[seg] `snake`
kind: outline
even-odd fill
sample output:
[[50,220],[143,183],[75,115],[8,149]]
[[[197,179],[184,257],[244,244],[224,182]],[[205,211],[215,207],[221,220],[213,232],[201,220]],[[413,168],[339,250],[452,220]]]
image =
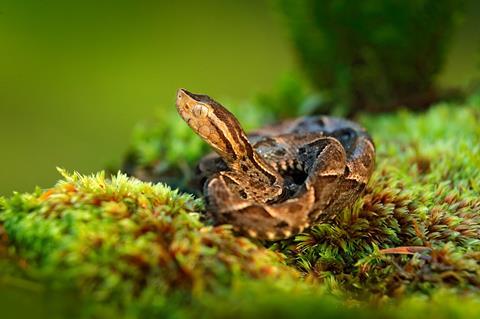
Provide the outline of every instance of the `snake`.
[[214,150],[199,161],[197,169],[207,209],[216,224],[230,224],[236,232],[253,238],[272,241],[290,238],[327,219],[333,218],[345,208],[353,205],[363,192],[373,172],[375,163],[375,147],[371,137],[365,129],[355,122],[342,118],[323,115],[297,117],[265,126],[246,135],[237,118],[224,106],[207,95],[191,93],[185,89],[178,89],[176,100],[176,108],[183,121]]

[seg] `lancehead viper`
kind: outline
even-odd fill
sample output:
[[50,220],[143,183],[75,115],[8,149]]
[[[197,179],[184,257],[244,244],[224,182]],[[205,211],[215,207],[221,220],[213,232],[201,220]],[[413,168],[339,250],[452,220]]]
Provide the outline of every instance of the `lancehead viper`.
[[374,166],[375,150],[372,140],[366,131],[357,124],[345,119],[326,116],[300,117],[264,127],[248,135],[244,131],[235,116],[219,103],[206,95],[193,94],[181,88],[177,93],[176,103],[179,114],[192,130],[211,146],[216,153],[208,155],[199,162],[199,173],[203,178],[203,191],[207,204],[207,208],[217,223],[231,223],[236,231],[258,239],[275,240],[291,237],[325,218],[332,218],[345,207],[353,204],[360,195],[372,173]]

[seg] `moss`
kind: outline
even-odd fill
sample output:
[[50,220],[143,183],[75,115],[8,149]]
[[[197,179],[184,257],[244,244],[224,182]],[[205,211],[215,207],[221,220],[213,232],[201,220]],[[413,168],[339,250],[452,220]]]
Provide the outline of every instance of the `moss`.
[[371,304],[367,305],[349,302],[343,302],[329,295],[300,291],[289,293],[268,290],[263,286],[237,292],[233,292],[226,298],[219,302],[208,297],[204,299],[202,305],[194,308],[190,314],[202,318],[344,318],[367,318],[371,319],[390,318],[394,319],[437,318],[477,318],[480,314],[480,306],[478,302],[478,296],[472,295],[460,296],[444,290],[437,291],[427,299],[422,295],[414,295],[388,303],[384,303],[380,306]]
[[61,171],[64,177],[53,188],[28,194],[16,194],[2,202],[0,213],[1,224],[8,239],[9,247],[15,259],[20,260],[26,278],[46,283],[49,288],[73,288],[87,299],[116,304],[121,307],[137,307],[147,304],[162,308],[167,296],[182,303],[208,292],[212,293],[227,289],[244,280],[275,280],[282,277],[295,277],[295,271],[280,264],[277,254],[255,245],[247,239],[233,236],[228,226],[208,227],[200,222],[198,213],[202,208],[201,202],[161,184],[154,185],[131,179],[120,173],[108,180],[103,173],[92,176],[83,176],[77,173],[71,174]]
[[[344,210],[332,221],[315,226],[309,232],[297,236],[294,240],[274,246],[290,256],[290,263],[310,275],[333,286],[371,298],[383,298],[387,296],[397,296],[419,291],[428,294],[442,287],[463,291],[480,289],[480,136],[478,122],[480,111],[479,102],[473,99],[466,106],[443,104],[437,105],[425,114],[415,114],[404,111],[394,115],[365,116],[360,119],[368,128],[374,138],[377,149],[377,167],[363,198],[359,200],[353,208]],[[408,256],[384,254],[381,249],[401,246],[423,246],[431,249],[431,253]]]

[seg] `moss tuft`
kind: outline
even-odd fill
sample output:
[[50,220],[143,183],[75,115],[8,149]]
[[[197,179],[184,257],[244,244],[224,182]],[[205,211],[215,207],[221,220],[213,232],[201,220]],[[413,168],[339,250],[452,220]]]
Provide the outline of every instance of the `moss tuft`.
[[[339,213],[334,220],[317,225],[307,232],[286,243],[278,244],[274,247],[289,255],[290,263],[311,276],[331,283],[355,294],[381,298],[419,291],[428,294],[442,287],[453,288],[460,291],[480,289],[480,224],[480,128],[477,123],[480,113],[479,105],[473,98],[467,106],[441,104],[420,115],[403,111],[396,115],[366,116],[360,119],[369,129],[377,145],[377,167],[362,199],[352,208]],[[431,249],[431,253],[409,256],[383,253],[382,249],[404,246],[423,246]]]
[[120,173],[107,179],[103,173],[85,177],[77,173],[69,174],[60,169],[64,178],[53,187],[43,191],[39,189],[30,194],[16,194],[2,201],[0,212],[0,224],[16,257],[21,259],[28,278],[49,282],[50,287],[74,287],[84,296],[96,301],[113,302],[125,306],[146,303],[154,304],[167,297],[176,296],[184,302],[208,292],[212,293],[227,289],[244,280],[275,280],[281,277],[295,277],[295,271],[281,265],[277,254],[255,245],[245,238],[233,236],[228,226],[214,227],[205,226],[199,219],[199,212],[202,208],[201,202],[161,184],[152,185],[126,176]]

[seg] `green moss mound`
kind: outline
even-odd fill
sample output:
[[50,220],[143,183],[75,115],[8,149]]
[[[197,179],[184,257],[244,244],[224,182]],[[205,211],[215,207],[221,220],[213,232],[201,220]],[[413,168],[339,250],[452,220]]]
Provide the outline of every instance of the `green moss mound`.
[[[433,314],[437,318],[470,318],[480,315],[479,297],[480,279],[480,98],[475,96],[463,104],[440,104],[421,114],[404,111],[388,115],[365,115],[356,119],[369,129],[377,146],[377,167],[364,195],[353,207],[337,213],[335,217],[290,240],[278,242],[266,249],[263,244],[232,235],[228,226],[212,227],[201,222],[202,202],[187,194],[182,194],[162,184],[153,185],[119,174],[107,179],[104,174],[86,176],[61,172],[65,177],[52,188],[0,199],[0,298],[6,300],[15,292],[40,304],[49,295],[47,304],[59,314],[64,308],[83,309],[78,313],[104,317],[199,317],[212,318],[261,316],[278,318],[324,316],[372,318],[418,318]],[[407,246],[424,247],[409,254],[398,254],[388,249]],[[203,154],[200,147],[191,156],[192,163]],[[191,132],[183,138],[202,143]]]
[[23,269],[27,279],[43,282],[50,288],[73,288],[86,298],[96,302],[108,302],[120,307],[137,307],[144,305],[162,307],[167,298],[182,303],[188,303],[191,299],[204,293],[217,293],[245,280],[275,280],[281,277],[295,277],[295,271],[279,264],[280,258],[274,253],[256,245],[245,238],[233,236],[228,226],[208,227],[200,222],[198,213],[202,208],[201,202],[161,184],[154,185],[130,178],[120,173],[108,180],[103,173],[91,176],[83,176],[77,173],[71,174],[61,171],[64,178],[53,187],[44,191],[38,190],[31,194],[17,194],[1,202],[0,215],[4,246],[7,241],[11,257]]
[[[404,111],[394,115],[365,116],[359,120],[367,127],[374,138],[377,150],[377,167],[363,198],[352,208],[339,213],[334,220],[320,224],[290,242],[277,244],[277,248],[289,254],[291,264],[337,289],[368,298],[384,298],[388,296],[399,296],[414,292],[429,294],[440,288],[450,288],[460,292],[473,291],[477,292],[480,288],[480,128],[479,124],[480,110],[478,100],[472,99],[467,105],[439,104],[423,115]],[[424,252],[411,255],[384,253],[383,249],[404,246],[421,246],[426,248]]]

